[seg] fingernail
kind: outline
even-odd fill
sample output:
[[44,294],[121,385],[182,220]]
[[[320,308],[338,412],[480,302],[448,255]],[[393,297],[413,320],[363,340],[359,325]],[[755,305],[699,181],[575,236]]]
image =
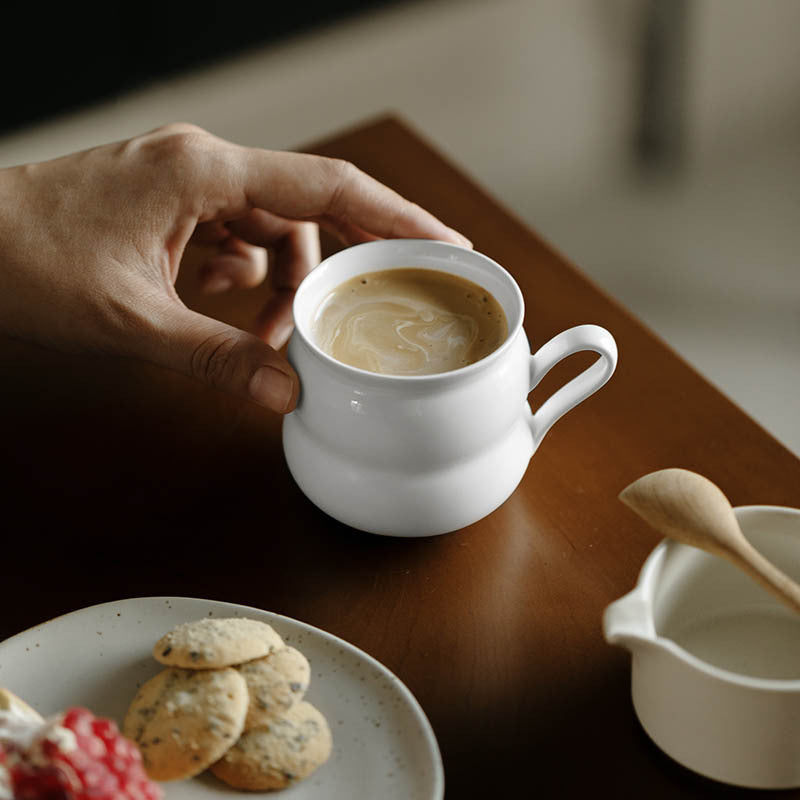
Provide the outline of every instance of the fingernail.
[[266,340],[269,345],[278,351],[287,342],[293,331],[294,327],[293,321],[291,320],[272,330]]
[[207,293],[220,293],[231,288],[233,284],[230,278],[218,275],[212,277],[205,282],[203,286],[203,291]]
[[284,413],[288,410],[293,392],[293,383],[289,376],[277,369],[267,366],[262,366],[253,374],[248,387],[251,397],[258,403],[268,407],[280,413]]

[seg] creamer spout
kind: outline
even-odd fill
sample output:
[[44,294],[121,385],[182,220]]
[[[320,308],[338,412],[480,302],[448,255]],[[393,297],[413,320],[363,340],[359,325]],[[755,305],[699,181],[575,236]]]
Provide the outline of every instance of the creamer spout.
[[610,604],[605,610],[603,617],[603,625],[606,641],[610,644],[618,645],[632,649],[638,645],[646,642],[651,644],[657,638],[653,622],[651,604],[641,590],[637,588]]

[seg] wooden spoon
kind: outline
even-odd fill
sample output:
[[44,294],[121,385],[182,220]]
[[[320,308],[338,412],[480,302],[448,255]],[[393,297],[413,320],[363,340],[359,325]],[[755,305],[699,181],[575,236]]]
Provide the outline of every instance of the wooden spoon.
[[744,537],[729,501],[718,487],[705,477],[687,470],[674,468],[650,473],[633,482],[620,493],[618,498],[665,536],[724,558],[743,570],[785,604],[800,614],[800,586],[759,553]]

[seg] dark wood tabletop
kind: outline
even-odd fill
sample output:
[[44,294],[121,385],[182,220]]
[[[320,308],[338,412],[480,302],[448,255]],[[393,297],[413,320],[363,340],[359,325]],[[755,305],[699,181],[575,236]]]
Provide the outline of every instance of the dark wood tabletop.
[[[800,505],[800,462],[647,328],[402,121],[386,116],[304,149],[347,159],[437,215],[514,274],[526,300],[526,331],[534,349],[567,326],[593,322],[611,330],[619,346],[619,368],[609,384],[556,424],[537,451],[517,492],[491,516],[461,531],[434,538],[396,540],[357,532],[327,517],[303,496],[287,472],[280,445],[281,417],[154,366],[117,359],[57,354],[9,340],[0,342],[0,427],[4,466],[0,558],[0,640],[59,614],[104,601],[147,595],[195,596],[244,604],[288,615],[339,635],[383,662],[412,690],[430,719],[443,755],[448,798],[534,797],[704,798],[746,793],[699,778],[662,755],[638,725],[630,701],[630,655],[604,642],[601,624],[603,608],[629,590],[658,537],[616,499],[622,487],[646,472],[675,465],[702,472],[718,484],[735,504]],[[190,256],[178,288],[188,306],[246,327],[264,299],[264,289],[235,291],[225,298],[200,296],[193,285]],[[553,371],[531,397],[534,406],[592,359],[576,355]]]

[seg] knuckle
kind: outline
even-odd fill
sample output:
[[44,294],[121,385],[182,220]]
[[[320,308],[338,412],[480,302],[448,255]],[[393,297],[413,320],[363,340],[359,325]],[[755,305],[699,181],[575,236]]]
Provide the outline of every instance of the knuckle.
[[188,123],[171,123],[126,143],[125,149],[153,185],[168,187],[171,191],[182,190],[187,198],[193,197],[215,172],[214,155],[215,149],[214,136],[198,126]]
[[329,188],[328,211],[343,217],[346,213],[347,202],[349,191],[353,184],[358,178],[360,171],[353,163],[343,159],[325,158],[322,164],[326,184]]
[[166,136],[182,134],[201,135],[208,134],[205,130],[199,126],[193,123],[179,121],[165,124],[156,129],[157,134]]
[[333,158],[328,159],[330,163],[329,166],[336,178],[341,181],[349,180],[357,171],[357,169],[353,163],[344,159]]
[[149,161],[159,169],[166,169],[180,172],[197,163],[200,155],[208,150],[212,135],[196,125],[188,123],[170,123],[140,138],[136,143]]
[[418,205],[405,201],[396,205],[390,224],[391,236],[402,236],[404,231],[407,231],[410,225],[421,209]]
[[211,136],[201,129],[194,127],[181,127],[163,133],[158,139],[156,145],[157,151],[170,160],[193,159],[198,151],[205,149],[207,141]]
[[209,336],[194,348],[192,353],[190,367],[192,375],[214,387],[218,387],[228,383],[233,367],[239,339],[234,333],[220,332]]

